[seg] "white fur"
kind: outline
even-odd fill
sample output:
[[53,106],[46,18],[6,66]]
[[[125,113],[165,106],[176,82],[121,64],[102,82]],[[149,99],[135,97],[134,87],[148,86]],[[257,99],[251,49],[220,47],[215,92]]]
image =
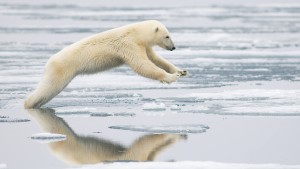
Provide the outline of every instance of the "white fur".
[[164,25],[157,21],[151,20],[128,25],[100,33],[81,40],[61,50],[50,58],[46,65],[43,78],[34,92],[26,98],[24,106],[26,108],[38,108],[50,100],[63,90],[76,75],[83,74],[91,74],[103,71],[125,64],[129,65],[135,72],[142,76],[152,79],[167,83],[171,83],[177,81],[180,75],[183,71],[156,54],[152,48],[154,45],[158,45],[163,48],[168,50],[172,50],[175,48],[168,31]]

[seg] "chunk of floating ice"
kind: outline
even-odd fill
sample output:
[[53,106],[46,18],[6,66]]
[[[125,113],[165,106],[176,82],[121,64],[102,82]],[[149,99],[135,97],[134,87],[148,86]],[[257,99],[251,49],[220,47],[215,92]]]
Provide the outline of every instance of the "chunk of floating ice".
[[142,126],[134,125],[127,125],[111,126],[108,128],[115,129],[126,130],[143,132],[158,133],[201,133],[206,132],[207,129],[209,129],[209,127],[201,124],[191,124],[187,125],[172,125],[154,126],[148,126],[140,125]]
[[98,112],[94,112],[96,113],[91,113],[90,116],[98,117],[102,117],[115,116],[121,116],[123,117],[134,116],[137,114],[133,113],[128,113],[124,112],[111,114],[112,113]]
[[178,105],[171,105],[171,108],[169,109],[174,110],[181,110],[181,107]]
[[38,134],[33,134],[30,138],[37,141],[41,143],[45,143],[56,142],[66,140],[66,135],[59,134],[55,133],[36,133]]
[[94,165],[86,165],[82,167],[78,168],[81,169],[99,169],[97,168],[106,169],[120,169],[118,168],[127,169],[160,169],[181,169],[185,168],[190,169],[242,169],[274,169],[299,169],[300,165],[292,165],[270,164],[254,164],[232,163],[228,163],[214,162],[206,161],[208,162],[196,161],[180,161],[176,162],[122,162],[106,163],[102,163]]
[[150,103],[145,103],[143,106],[143,110],[152,111],[162,111],[166,109],[166,107],[164,103],[157,103],[154,102]]
[[144,95],[136,93],[135,93],[131,96],[136,97],[142,97]]
[[114,116],[121,116],[125,117],[129,116],[133,116],[137,115],[134,113],[130,113],[123,112],[119,113],[114,113]]
[[90,116],[101,117],[105,117],[112,116],[112,114],[103,112],[100,112],[96,113],[91,113]]
[[66,109],[58,110],[54,113],[58,116],[80,116],[89,117],[92,112],[96,110],[97,109],[87,108],[77,108],[79,109],[73,108],[75,109]]
[[29,122],[30,120],[29,119],[25,119],[13,118],[0,118],[0,123],[7,123],[5,122],[12,123],[25,122]]
[[143,97],[141,96],[143,95],[135,93],[131,94],[126,94],[128,93],[124,94],[126,93],[115,93],[111,94],[107,94],[103,96],[108,99],[123,98],[139,97]]
[[82,116],[89,117],[90,113],[91,112],[56,112],[55,114],[58,116],[62,117],[63,116]]

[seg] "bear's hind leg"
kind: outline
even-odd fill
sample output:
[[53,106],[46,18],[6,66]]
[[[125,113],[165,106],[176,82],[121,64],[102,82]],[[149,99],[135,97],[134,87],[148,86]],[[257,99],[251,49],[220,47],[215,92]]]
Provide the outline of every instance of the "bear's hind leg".
[[24,105],[26,109],[34,108],[38,108],[40,107],[49,101],[63,90],[69,83],[73,78],[75,76],[71,75],[67,75],[67,73],[59,73],[55,72],[58,70],[53,70],[55,71],[46,72],[42,80],[39,84],[36,90],[26,98]]

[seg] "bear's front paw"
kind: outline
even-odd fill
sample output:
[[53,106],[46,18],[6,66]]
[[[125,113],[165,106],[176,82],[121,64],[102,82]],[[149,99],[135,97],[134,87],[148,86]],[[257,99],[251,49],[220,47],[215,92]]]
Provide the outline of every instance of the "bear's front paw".
[[159,80],[163,83],[168,83],[169,84],[178,80],[180,76],[180,74],[179,73],[175,73],[171,74],[167,73],[162,80]]
[[184,76],[188,75],[188,71],[184,70],[180,70],[177,72],[181,75],[179,76]]
[[174,68],[170,71],[173,73],[179,73],[181,77],[182,76],[186,76],[188,73],[188,71],[180,69],[181,68],[174,67],[176,68]]

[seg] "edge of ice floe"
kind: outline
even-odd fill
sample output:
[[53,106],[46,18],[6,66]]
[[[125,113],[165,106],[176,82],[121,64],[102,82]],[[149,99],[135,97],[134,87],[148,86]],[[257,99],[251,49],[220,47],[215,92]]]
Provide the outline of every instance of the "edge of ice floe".
[[300,165],[293,165],[271,164],[254,164],[232,163],[226,163],[207,161],[181,161],[179,162],[122,162],[106,163],[102,163],[94,165],[86,165],[79,168],[82,169],[99,169],[97,168],[106,169],[121,169],[119,168],[126,169],[184,169],[182,168],[191,169],[299,169]]

